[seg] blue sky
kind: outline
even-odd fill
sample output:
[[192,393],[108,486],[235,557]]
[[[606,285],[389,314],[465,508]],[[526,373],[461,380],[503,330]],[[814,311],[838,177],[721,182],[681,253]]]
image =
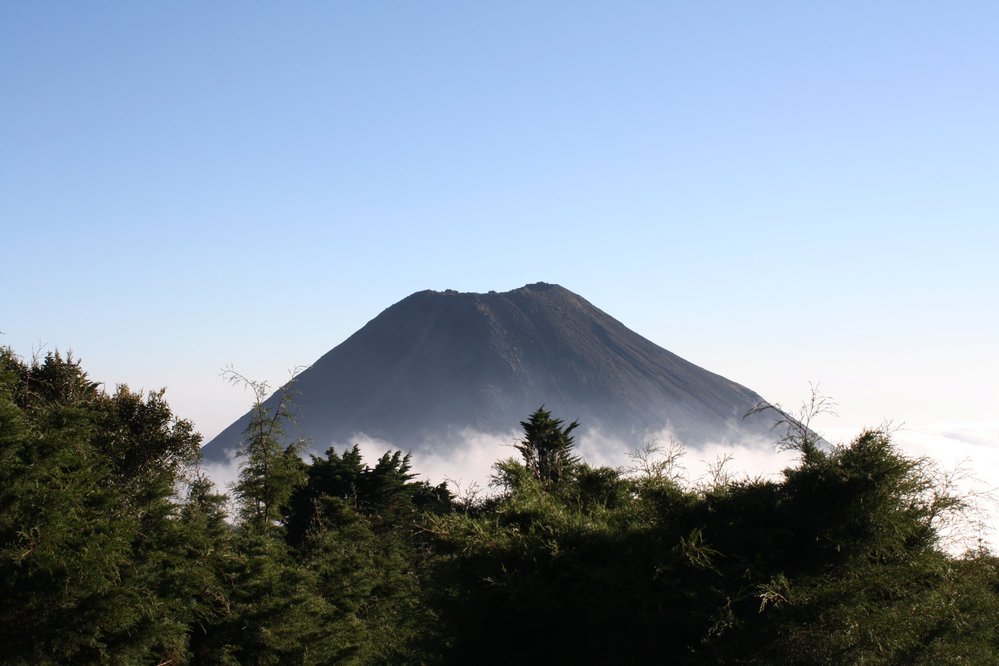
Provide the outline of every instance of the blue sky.
[[27,357],[36,349],[74,349],[95,379],[149,389],[167,386],[170,403],[210,438],[248,407],[249,396],[223,384],[218,372],[230,363],[250,376],[280,383],[289,368],[310,363],[394,302],[419,289],[505,290],[540,280],[560,283],[671,351],[786,404],[801,401],[813,380],[841,404],[835,428],[852,429],[890,419],[920,426],[940,421],[999,425],[999,3],[606,2],[22,3],[0,3],[0,274],[8,291],[0,306],[0,341]]

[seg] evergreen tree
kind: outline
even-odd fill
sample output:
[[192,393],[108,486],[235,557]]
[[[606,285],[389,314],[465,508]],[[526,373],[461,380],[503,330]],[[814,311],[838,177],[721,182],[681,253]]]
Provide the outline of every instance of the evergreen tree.
[[563,428],[563,420],[555,418],[542,406],[529,416],[527,421],[520,422],[524,432],[524,438],[515,446],[522,455],[526,466],[537,479],[546,485],[557,486],[565,478],[571,476],[580,459],[571,454],[574,442],[571,432],[580,425],[575,421]]
[[709,484],[691,484],[678,475],[673,452],[660,462],[645,457],[638,477],[584,464],[572,455],[572,430],[542,408],[524,422],[523,463],[512,459],[496,463],[496,479],[505,492],[482,501],[456,505],[446,488],[417,480],[408,456],[390,451],[368,466],[357,447],[304,462],[296,448],[281,445],[281,424],[288,414],[284,396],[270,413],[258,394],[237,489],[238,521],[227,523],[226,498],[192,467],[200,440],[187,422],[174,418],[161,392],[103,391],[72,357],[52,354],[29,364],[0,347],[0,664],[124,663],[267,664],[387,663],[976,664],[999,663],[999,560],[982,549],[956,557],[940,547],[940,520],[963,510],[966,504],[935,478],[929,461],[904,456],[884,430],[866,431],[847,446],[826,447],[805,424],[781,443],[801,452],[801,460],[776,480],[716,478]]
[[449,511],[451,496],[443,484],[436,487],[414,480],[408,457],[398,452],[384,454],[373,467],[365,465],[357,445],[340,455],[331,447],[324,458],[313,457],[308,469],[308,481],[295,492],[285,516],[288,540],[296,549],[302,562],[317,576],[317,590],[330,605],[333,615],[327,630],[332,649],[341,659],[364,663],[404,663],[421,660],[414,651],[436,627],[424,598],[421,571],[429,555],[426,538],[420,527],[423,513]]
[[436,536],[435,605],[449,642],[445,659],[452,662],[504,663],[553,661],[559,663],[813,664],[822,663],[995,663],[999,658],[999,590],[994,556],[981,553],[955,558],[938,549],[937,527],[942,516],[961,510],[962,502],[933,480],[924,461],[901,455],[886,432],[871,430],[846,446],[823,451],[812,438],[800,448],[802,460],[778,481],[718,478],[710,485],[688,485],[674,474],[650,474],[631,480],[578,464],[573,477],[563,477],[557,493],[515,461],[500,462],[497,473],[508,493],[471,511],[433,517],[428,528]]
[[73,358],[54,353],[27,365],[6,348],[0,351],[0,585],[0,640],[7,663],[130,662],[137,663],[184,657],[187,653],[187,637],[196,599],[166,581],[197,578],[200,564],[186,547],[193,535],[179,529],[176,490],[181,470],[197,458],[199,440],[188,422],[175,419],[158,392],[144,397],[121,386],[113,396],[103,393]]
[[273,413],[264,405],[267,389],[267,384],[252,381],[230,370],[228,374],[231,382],[247,384],[254,391],[255,397],[251,420],[246,429],[238,455],[241,459],[239,477],[234,489],[242,522],[245,527],[264,531],[274,527],[282,517],[286,505],[297,487],[304,483],[306,477],[305,466],[301,458],[304,447],[303,442],[294,442],[286,447],[282,443],[285,421],[291,418],[291,383],[282,388],[277,397]]

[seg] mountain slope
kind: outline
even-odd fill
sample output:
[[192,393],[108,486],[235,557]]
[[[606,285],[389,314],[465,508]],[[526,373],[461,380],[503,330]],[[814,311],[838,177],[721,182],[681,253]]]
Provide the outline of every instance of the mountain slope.
[[[539,283],[502,293],[417,292],[390,307],[299,375],[295,386],[297,423],[288,434],[309,438],[317,449],[325,449],[332,441],[342,445],[361,432],[407,450],[427,450],[460,445],[463,431],[508,432],[542,403],[563,419],[581,421],[580,433],[598,431],[637,446],[645,434],[667,428],[680,440],[691,445],[769,435],[771,416],[742,417],[763,399],[751,390],[701,368],[648,341],[571,291],[557,285]],[[236,446],[248,421],[248,414],[228,427],[203,449],[208,459],[219,459]]]

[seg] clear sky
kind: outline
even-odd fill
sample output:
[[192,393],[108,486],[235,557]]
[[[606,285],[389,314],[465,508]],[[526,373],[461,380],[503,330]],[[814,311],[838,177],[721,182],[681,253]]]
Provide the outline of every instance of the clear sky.
[[218,372],[229,363],[251,377],[281,383],[290,368],[310,363],[390,305],[418,289],[505,290],[540,280],[563,284],[663,347],[787,405],[801,402],[813,380],[841,406],[831,429],[845,433],[889,419],[908,424],[926,441],[999,448],[999,2],[876,2],[16,2],[0,2],[0,272],[6,292],[0,303],[0,342],[29,357],[35,349],[74,349],[94,379],[148,389],[165,387],[172,406],[210,438],[248,408],[250,396],[224,384]]

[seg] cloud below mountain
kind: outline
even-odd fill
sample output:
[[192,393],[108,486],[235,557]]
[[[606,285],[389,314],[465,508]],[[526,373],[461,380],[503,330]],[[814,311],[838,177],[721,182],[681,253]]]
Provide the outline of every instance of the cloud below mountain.
[[[999,487],[999,422],[939,422],[919,427],[899,428],[892,437],[902,452],[908,456],[928,458],[941,478],[949,477],[955,491],[968,499],[971,510],[963,521],[943,530],[949,548],[957,552],[974,545],[980,537],[994,548],[999,547],[999,502],[996,498]],[[447,482],[453,491],[462,496],[476,493],[481,497],[497,491],[489,486],[493,463],[509,457],[520,458],[514,446],[522,433],[514,430],[490,433],[468,429],[460,433],[464,445],[444,450],[422,450],[412,452],[413,471],[432,484]],[[708,483],[720,463],[724,462],[723,472],[731,479],[778,478],[783,470],[798,463],[796,452],[777,450],[775,438],[761,438],[738,445],[718,442],[683,448],[676,468],[689,488]],[[589,465],[614,467],[625,473],[635,473],[635,455],[646,442],[655,442],[665,448],[676,437],[668,430],[647,433],[644,437],[626,441],[596,429],[577,438],[576,451]],[[372,466],[385,451],[406,450],[390,442],[362,434],[333,446],[339,453],[356,443],[368,464]],[[203,462],[202,469],[222,489],[229,489],[238,476],[238,458]],[[841,427],[827,428],[823,433],[829,441],[845,443],[860,435],[860,430]],[[325,453],[314,449],[311,454]]]

